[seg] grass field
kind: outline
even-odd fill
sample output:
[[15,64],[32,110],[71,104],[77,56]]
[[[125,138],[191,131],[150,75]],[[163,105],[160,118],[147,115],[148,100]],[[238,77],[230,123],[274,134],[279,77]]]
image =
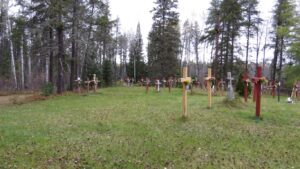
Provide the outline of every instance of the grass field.
[[145,88],[112,88],[100,89],[97,94],[81,95],[71,94],[58,97],[53,97],[45,101],[38,101],[20,105],[0,106],[0,168],[110,168],[156,168],[160,169],[167,168],[185,169],[200,168],[300,168],[300,102],[293,104],[288,104],[283,101],[279,103],[274,99],[267,97],[262,98],[262,120],[256,124],[255,117],[255,107],[251,100],[247,106],[239,100],[225,104],[224,97],[217,96],[213,98],[213,109],[207,109],[207,97],[199,92],[193,95],[188,95],[188,117],[185,121],[181,119],[181,92],[178,88],[170,93],[165,90],[160,93],[154,93],[152,89],[148,94],[145,94]]

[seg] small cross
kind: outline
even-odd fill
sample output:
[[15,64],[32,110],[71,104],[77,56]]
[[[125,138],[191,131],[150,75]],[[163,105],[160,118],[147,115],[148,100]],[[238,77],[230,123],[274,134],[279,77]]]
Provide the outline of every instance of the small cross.
[[212,90],[211,88],[212,82],[210,82],[216,78],[212,77],[211,68],[208,68],[208,75],[205,79],[207,82],[208,96],[209,108],[211,108],[212,96]]
[[187,94],[186,87],[191,81],[191,77],[188,77],[187,72],[188,68],[187,70],[187,67],[183,67],[183,78],[181,78],[182,86],[183,87],[182,92],[182,108],[183,112],[182,113],[182,117],[185,118],[187,117]]

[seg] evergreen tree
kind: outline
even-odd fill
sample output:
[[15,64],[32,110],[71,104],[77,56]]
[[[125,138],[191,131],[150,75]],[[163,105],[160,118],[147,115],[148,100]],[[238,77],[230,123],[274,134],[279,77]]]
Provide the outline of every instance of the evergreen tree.
[[142,36],[140,28],[140,24],[138,22],[136,33],[134,38],[130,43],[129,55],[128,74],[129,77],[134,77],[135,81],[142,78],[144,75],[145,77],[145,65],[143,55],[143,45]]
[[156,6],[152,9],[153,15],[153,25],[148,37],[149,41],[148,48],[148,60],[149,72],[151,77],[158,77],[160,78],[178,74],[179,72],[179,65],[178,58],[180,43],[179,15],[176,10],[177,8],[178,0],[156,0],[155,4]]

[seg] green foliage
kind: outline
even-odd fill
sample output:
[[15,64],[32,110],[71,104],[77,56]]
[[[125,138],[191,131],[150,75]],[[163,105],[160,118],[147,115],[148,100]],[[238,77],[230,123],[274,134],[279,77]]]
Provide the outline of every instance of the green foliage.
[[104,59],[103,65],[103,69],[102,71],[104,84],[106,87],[111,86],[113,82],[112,71],[112,65],[110,60],[106,59],[105,61]]
[[180,38],[179,15],[177,9],[178,0],[165,0],[167,1],[155,0],[155,6],[153,9],[153,22],[152,29],[149,34],[148,39],[149,39],[148,48],[148,60],[149,72],[151,77],[156,77],[161,78],[175,75],[180,71],[179,66],[178,56],[180,51]]
[[53,94],[54,90],[54,85],[51,83],[47,83],[43,85],[42,88],[42,95],[45,96],[49,96]]
[[[236,91],[240,96],[244,96],[244,83],[242,79],[243,79],[243,75],[242,72],[239,76],[236,86]],[[248,96],[250,95],[252,91],[252,87],[251,83],[248,83]]]

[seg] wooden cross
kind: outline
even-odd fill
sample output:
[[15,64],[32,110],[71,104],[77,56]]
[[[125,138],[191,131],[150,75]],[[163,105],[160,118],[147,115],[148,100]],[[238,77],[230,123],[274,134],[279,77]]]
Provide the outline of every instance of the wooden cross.
[[147,77],[145,81],[146,85],[145,83],[146,89],[146,93],[148,93],[149,89],[150,81],[151,80]]
[[256,93],[255,95],[256,99],[255,98],[256,102],[256,118],[258,119],[260,118],[260,114],[261,98],[261,83],[266,80],[266,78],[262,76],[262,68],[263,67],[259,66],[258,65],[256,73],[256,77],[253,77],[252,80],[255,85],[255,89]]
[[173,85],[173,78],[171,76],[168,80],[168,82],[169,94],[171,91],[171,89]]
[[248,83],[250,82],[248,74],[248,73],[247,69],[245,72],[244,70],[243,79],[242,79],[244,83],[244,93],[243,91],[244,95],[244,100],[247,104],[248,92]]
[[223,79],[221,79],[218,84],[218,90],[222,91],[221,92],[221,96],[224,96],[224,92],[223,94],[224,90],[225,82]]
[[211,88],[212,82],[210,82],[216,78],[212,77],[211,68],[208,68],[208,75],[205,79],[207,82],[208,98],[209,108],[211,108],[212,96],[212,90]]
[[86,79],[88,80],[84,82],[87,86],[87,91],[89,94],[89,88],[91,81],[90,82],[89,78]]
[[182,117],[185,118],[187,117],[187,92],[186,87],[191,81],[191,77],[188,77],[187,73],[188,71],[187,67],[183,67],[183,78],[181,78],[182,88]]
[[271,82],[272,93],[271,91],[273,98],[275,98],[275,96],[276,84],[274,80]]

